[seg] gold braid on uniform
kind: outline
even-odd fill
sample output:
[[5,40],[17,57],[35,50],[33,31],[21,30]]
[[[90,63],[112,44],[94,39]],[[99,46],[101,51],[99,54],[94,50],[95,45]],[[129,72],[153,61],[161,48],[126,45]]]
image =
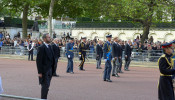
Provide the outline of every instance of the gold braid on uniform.
[[[170,66],[166,69],[172,69],[173,67],[172,63],[171,64],[165,55],[164,53],[158,60],[158,65],[159,67],[159,62],[161,58],[165,58],[167,62],[169,65]],[[160,71],[160,76],[171,76],[173,75],[168,75],[162,74]],[[172,57],[170,57],[171,63],[172,61],[173,63]]]

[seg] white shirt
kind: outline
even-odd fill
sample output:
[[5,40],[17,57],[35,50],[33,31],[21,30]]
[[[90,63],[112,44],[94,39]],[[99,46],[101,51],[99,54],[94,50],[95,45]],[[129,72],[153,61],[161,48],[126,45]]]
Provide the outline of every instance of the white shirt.
[[47,48],[49,48],[49,44],[48,44],[44,42],[44,44],[45,44]]

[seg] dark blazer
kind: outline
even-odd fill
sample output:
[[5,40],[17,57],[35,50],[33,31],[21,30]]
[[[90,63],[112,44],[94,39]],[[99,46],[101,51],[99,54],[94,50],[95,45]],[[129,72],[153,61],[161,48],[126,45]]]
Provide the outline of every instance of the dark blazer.
[[67,58],[69,54],[70,55],[70,59],[73,59],[74,57],[73,49],[74,43],[67,43],[66,46],[66,52]]
[[131,57],[132,50],[131,46],[129,46],[128,42],[125,46],[125,56],[130,57]]
[[99,45],[101,44],[97,44],[96,47],[96,51],[97,55],[99,55],[102,59],[103,55],[103,51],[102,46]]
[[60,56],[60,49],[58,45],[57,47],[55,43],[52,43],[53,53],[54,51],[55,58],[59,58]]
[[118,44],[114,42],[112,45],[112,57],[114,58],[115,57],[119,57],[120,55],[120,51],[121,53],[120,49],[119,44]]
[[47,48],[45,44],[43,44],[39,47],[38,48],[36,61],[38,72],[38,74],[42,74],[45,75],[51,67],[52,69],[52,73],[55,72],[55,68],[54,67],[55,63],[55,59],[54,54],[52,49],[51,48],[51,52],[53,56],[51,56],[50,52],[49,54],[49,49]]
[[120,52],[119,53],[119,57],[122,57],[123,53],[123,49],[121,45],[119,45]]

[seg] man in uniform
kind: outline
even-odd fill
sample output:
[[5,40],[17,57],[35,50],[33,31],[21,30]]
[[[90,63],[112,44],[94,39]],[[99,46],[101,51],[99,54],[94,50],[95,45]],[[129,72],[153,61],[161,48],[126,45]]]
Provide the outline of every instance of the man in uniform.
[[85,71],[84,67],[83,69],[85,60],[86,52],[86,37],[82,37],[81,39],[82,41],[79,46],[79,57],[81,61],[80,65],[79,66],[79,70],[81,71]]
[[164,53],[165,54],[161,56],[158,61],[159,68],[160,72],[160,76],[158,88],[158,96],[159,100],[175,100],[174,95],[173,85],[172,80],[172,75],[174,75],[175,73],[175,69],[173,69],[172,60],[172,55],[173,51],[171,47],[173,45],[170,43],[165,43],[167,44],[163,44],[162,46]]
[[103,41],[99,40],[97,45],[96,46],[96,52],[97,56],[96,57],[97,63],[97,67],[95,68],[99,69],[103,69],[101,67],[101,60],[103,56],[102,42]]
[[107,40],[107,41],[104,45],[104,54],[105,66],[103,80],[108,82],[112,82],[110,79],[111,70],[112,68],[111,62],[112,58],[112,53],[111,55],[112,51],[112,46],[111,41],[112,35],[108,35],[106,36]]
[[58,77],[60,76],[56,73],[58,60],[60,57],[60,49],[58,45],[58,39],[56,37],[53,41],[52,46],[55,57],[55,64],[54,69],[55,67],[55,71],[53,75],[53,76]]
[[39,79],[39,84],[41,84],[41,99],[47,99],[48,92],[49,90],[50,84],[52,77],[52,76],[55,71],[54,67],[55,63],[55,59],[54,54],[52,48],[50,44],[51,40],[49,33],[43,34],[43,38],[42,36],[44,43],[39,47],[38,48],[37,57],[36,61],[38,73]]
[[115,37],[114,39],[114,43],[112,45],[112,53],[113,61],[113,65],[112,76],[119,77],[119,75],[118,74],[120,65],[119,60],[121,58],[120,55],[120,47],[118,43],[118,37]]
[[74,42],[74,38],[70,38],[68,43],[66,45],[66,53],[68,61],[67,70],[66,72],[72,74],[74,74],[73,69],[73,61],[74,55],[73,50]]

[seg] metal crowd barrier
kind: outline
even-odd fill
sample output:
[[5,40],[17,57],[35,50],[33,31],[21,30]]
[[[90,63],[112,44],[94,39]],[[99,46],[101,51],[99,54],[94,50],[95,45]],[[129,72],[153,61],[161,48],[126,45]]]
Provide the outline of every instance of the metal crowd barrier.
[[[145,50],[141,52],[132,52],[132,54],[131,58],[133,61],[140,62],[157,62],[157,61],[162,54],[163,54],[162,50]],[[0,49],[0,54],[18,55],[26,55],[26,56],[28,55],[28,51],[26,47],[10,47],[6,46],[8,47],[2,47],[1,51]],[[96,59],[96,55],[95,51],[87,50],[86,57],[89,59]],[[61,57],[66,57],[66,54],[64,46],[62,49],[61,47]],[[75,59],[77,56],[77,58],[79,57],[78,50],[79,49],[74,49],[74,55]],[[38,49],[34,48],[34,56],[38,55],[37,54],[37,50]],[[123,53],[123,60],[125,59],[124,54],[124,50]]]
[[43,99],[34,98],[28,97],[18,96],[12,95],[0,94],[0,100],[7,100],[8,97],[8,100],[45,100]]

